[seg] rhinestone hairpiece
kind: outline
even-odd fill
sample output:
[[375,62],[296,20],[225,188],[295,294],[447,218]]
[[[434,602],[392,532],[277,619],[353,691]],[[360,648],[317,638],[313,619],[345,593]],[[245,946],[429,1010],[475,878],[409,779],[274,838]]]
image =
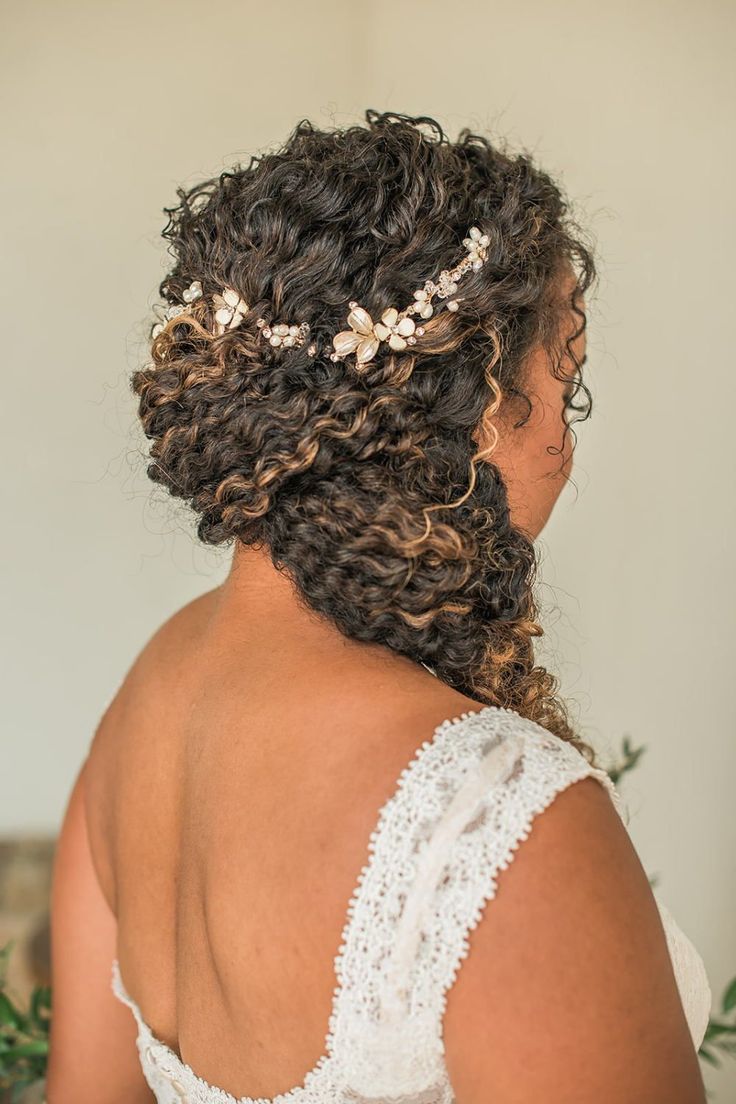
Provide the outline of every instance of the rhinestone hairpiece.
[[470,270],[478,270],[487,258],[487,248],[491,239],[476,226],[472,226],[463,242],[468,254],[454,269],[441,271],[437,281],[427,280],[423,287],[414,291],[414,301],[400,313],[394,306],[384,311],[379,322],[374,322],[368,312],[355,301],[350,301],[351,310],[347,319],[350,329],[336,334],[333,339],[334,351],[329,355],[332,361],[340,360],[355,351],[356,365],[359,369],[374,357],[382,342],[387,342],[390,348],[400,351],[416,343],[417,337],[423,336],[424,328],[417,325],[411,315],[416,314],[422,319],[429,319],[436,310],[431,300],[436,296],[446,301],[447,308],[453,312],[459,309],[459,299],[455,297],[458,281]]
[[[469,271],[479,269],[486,260],[489,236],[473,225],[463,240],[467,255],[454,268],[443,270],[436,281],[429,279],[422,287],[414,291],[412,303],[401,311],[392,306],[383,311],[379,322],[374,322],[367,310],[353,300],[349,303],[350,311],[347,317],[348,329],[334,335],[330,360],[342,360],[354,352],[358,370],[371,361],[384,341],[392,350],[400,351],[415,343],[426,331],[410,317],[417,314],[422,321],[431,318],[436,308],[432,301],[437,296],[453,312],[459,310],[459,297],[455,295],[459,280]],[[227,286],[211,297],[215,312],[215,334],[220,335],[239,326],[250,308],[235,289]],[[257,318],[256,324],[262,336],[275,348],[297,347],[304,344],[310,331],[309,323],[266,322],[265,318]],[[190,304],[203,296],[200,280],[194,280],[182,294],[183,305],[171,305],[165,309],[163,319],[153,330],[153,338],[159,335],[170,321],[186,313]],[[309,355],[316,355],[316,346],[311,342],[307,351]]]
[[[249,309],[248,305],[235,289],[226,286],[212,297],[212,302],[215,309],[215,334],[220,335],[239,326]],[[285,323],[267,324],[265,319],[259,318],[256,323],[260,331],[273,347],[302,345],[309,330],[309,324],[290,325]],[[164,321],[156,324],[152,332],[153,338],[159,335],[170,321],[186,313],[188,306],[202,296],[202,288],[200,280],[194,280],[182,295],[186,305],[171,305],[164,310]]]

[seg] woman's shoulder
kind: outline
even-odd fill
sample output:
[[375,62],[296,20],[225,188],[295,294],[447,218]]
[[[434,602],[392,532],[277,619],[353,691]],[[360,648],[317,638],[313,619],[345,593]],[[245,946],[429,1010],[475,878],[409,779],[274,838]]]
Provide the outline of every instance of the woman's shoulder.
[[217,600],[219,588],[215,588],[178,609],[164,621],[140,648],[103,709],[90,740],[83,768],[85,800],[91,844],[102,854],[109,835],[115,808],[114,798],[121,778],[130,775],[136,767],[136,757],[149,763],[153,749],[151,735],[155,731],[163,755],[168,752],[165,746],[170,727],[165,722],[165,714],[176,702],[176,683],[185,679],[196,652],[196,642]]
[[443,1020],[444,1059],[458,1100],[467,1101],[543,1098],[553,1104],[578,1100],[618,1100],[627,1090],[621,1079],[620,1054],[625,1055],[632,1096],[645,1097],[645,1087],[668,1086],[673,1100],[696,1099],[697,1068],[656,899],[622,817],[599,773],[583,770],[567,785],[553,788],[553,799],[543,804],[513,854],[513,860],[497,872],[492,902],[469,933],[467,955],[448,994]]
[[[219,588],[214,588],[179,608],[162,622],[138,650],[103,707],[90,742],[88,759],[96,764],[101,764],[120,747],[121,735],[132,715],[139,711],[149,712],[156,707],[156,700],[166,695],[171,688],[172,681],[192,660],[198,637],[206,624],[218,599]],[[136,726],[128,726],[133,733]]]
[[220,588],[217,587],[190,601],[167,617],[142,645],[120,681],[104,712],[103,717],[121,703],[137,695],[155,689],[190,655],[198,637],[207,623],[218,600]]

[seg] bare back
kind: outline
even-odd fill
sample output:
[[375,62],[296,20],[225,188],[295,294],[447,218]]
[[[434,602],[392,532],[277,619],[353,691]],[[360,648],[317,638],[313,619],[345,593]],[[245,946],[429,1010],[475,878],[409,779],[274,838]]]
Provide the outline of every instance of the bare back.
[[338,670],[307,650],[293,660],[276,636],[226,648],[217,614],[218,593],[210,592],[171,619],[141,655],[100,726],[88,765],[87,806],[93,852],[103,887],[118,920],[118,949],[123,975],[155,1033],[202,1075],[238,1094],[273,1096],[300,1082],[323,1052],[335,980],[333,964],[350,899],[378,813],[416,749],[442,720],[478,704],[437,682],[429,671],[382,650],[347,644]]
[[[83,776],[90,844],[100,884],[117,921],[117,957],[125,987],[152,1035],[196,1073],[203,1098],[285,1099],[324,1058],[336,981],[335,964],[351,899],[380,813],[409,764],[447,719],[479,711],[479,704],[442,684],[427,670],[385,649],[356,643],[298,604],[286,587],[258,605],[257,589],[245,611],[220,588],[187,606],[162,627],[139,657],[99,726]],[[476,885],[500,878],[500,894],[471,938],[471,969],[463,967],[444,1016],[443,1066],[458,1104],[535,1099],[554,1084],[559,1101],[618,1100],[620,1055],[628,1054],[632,1100],[701,1104],[702,1084],[680,994],[693,982],[687,1009],[693,1039],[702,1037],[708,992],[699,957],[674,923],[667,933],[670,948],[683,947],[678,979],[648,881],[624,827],[586,761],[567,744],[566,768],[554,779],[562,742],[532,724],[538,759],[494,822],[512,841],[504,859],[492,823],[483,829],[496,865],[475,868]],[[463,798],[460,811],[468,832],[480,823]],[[555,1010],[541,1026],[536,1009],[542,1001]],[[512,854],[551,801],[508,871]],[[479,725],[475,751],[489,744]],[[442,985],[453,983],[457,960]]]

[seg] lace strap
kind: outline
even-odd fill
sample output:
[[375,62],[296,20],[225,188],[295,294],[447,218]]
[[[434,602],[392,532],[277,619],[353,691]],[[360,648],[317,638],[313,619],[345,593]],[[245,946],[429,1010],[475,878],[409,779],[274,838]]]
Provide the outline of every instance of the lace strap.
[[442,724],[401,778],[398,791],[384,809],[372,842],[372,858],[355,901],[341,965],[342,988],[335,1019],[334,1048],[350,1054],[354,1088],[400,1086],[407,1094],[439,1082],[443,1067],[442,1025],[447,993],[469,948],[468,934],[477,925],[486,903],[495,895],[498,873],[509,865],[522,840],[528,837],[534,817],[546,808],[559,792],[578,779],[593,774],[606,787],[622,820],[624,808],[607,772],[592,766],[575,747],[513,711],[490,706]]
[[613,783],[605,770],[593,767],[573,745],[558,738],[533,722],[522,718],[498,737],[478,743],[479,764],[460,781],[456,794],[439,822],[423,857],[404,916],[398,925],[386,1001],[391,1016],[428,1015],[435,1032],[435,1041],[441,1050],[442,1024],[448,993],[469,950],[469,936],[480,920],[486,905],[496,894],[498,875],[511,864],[521,842],[529,836],[534,819],[570,784],[591,775],[605,786],[620,817],[625,823],[625,810]]

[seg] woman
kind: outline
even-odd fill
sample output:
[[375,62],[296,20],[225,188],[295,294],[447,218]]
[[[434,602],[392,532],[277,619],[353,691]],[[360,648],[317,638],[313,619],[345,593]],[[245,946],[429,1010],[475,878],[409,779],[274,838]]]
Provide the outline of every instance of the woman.
[[152,362],[132,377],[151,449],[150,477],[193,506],[203,542],[234,544],[227,581],[174,614],[144,647],[101,721],[70,799],[58,849],[52,907],[54,1016],[48,1104],[320,1102],[694,1104],[705,1100],[696,1051],[705,1030],[710,995],[700,958],[652,892],[628,834],[618,794],[588,745],[575,732],[552,675],[535,662],[534,543],[571,471],[571,415],[589,413],[591,396],[580,375],[585,356],[585,296],[596,270],[556,184],[525,155],[512,156],[466,130],[452,143],[434,120],[367,111],[364,125],[327,132],[301,122],[281,149],[185,192],[164,230],[176,261],[160,288],[168,306],[152,333]]

